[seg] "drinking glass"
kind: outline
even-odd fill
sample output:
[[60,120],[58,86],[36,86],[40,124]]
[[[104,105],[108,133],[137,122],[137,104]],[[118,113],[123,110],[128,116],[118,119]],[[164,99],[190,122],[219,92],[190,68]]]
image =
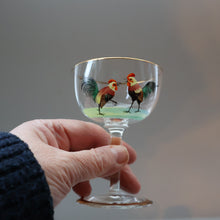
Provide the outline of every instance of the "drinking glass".
[[[74,72],[74,79],[75,93],[78,104],[83,114],[93,121],[102,125],[108,130],[111,136],[111,144],[120,145],[124,131],[132,124],[143,120],[151,114],[158,100],[161,86],[162,74],[162,70],[159,65],[149,61],[141,59],[128,57],[102,57],[81,62],[75,65]],[[79,199],[78,202],[92,206],[105,207],[114,207],[121,208],[142,207],[152,204],[152,201],[144,197],[137,196],[126,193],[120,189],[120,172],[113,175],[110,179],[110,188],[108,193],[99,195],[93,195]]]

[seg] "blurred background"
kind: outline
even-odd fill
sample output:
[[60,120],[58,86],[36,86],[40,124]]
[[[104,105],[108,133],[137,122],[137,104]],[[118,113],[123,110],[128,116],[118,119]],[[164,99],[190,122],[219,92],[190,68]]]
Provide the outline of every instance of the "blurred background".
[[[73,67],[77,62],[91,58],[106,56],[127,56],[145,59],[158,63],[164,69],[162,90],[158,103],[153,113],[145,120],[132,126],[127,130],[124,139],[136,148],[138,158],[132,168],[142,184],[141,194],[145,195],[154,201],[154,205],[147,208],[126,210],[102,209],[86,207],[75,202],[78,197],[72,192],[55,209],[55,220],[86,219],[94,220],[99,219],[164,219],[187,218],[220,218],[220,175],[219,171],[220,163],[220,97],[219,93],[220,81],[219,65],[220,61],[220,0],[214,0],[101,0],[18,0],[0,0],[0,101],[0,130],[9,131],[22,122],[38,118],[66,118],[87,120],[79,110],[74,96],[73,81]],[[108,187],[108,182],[100,179],[92,181],[94,192],[105,191]]]

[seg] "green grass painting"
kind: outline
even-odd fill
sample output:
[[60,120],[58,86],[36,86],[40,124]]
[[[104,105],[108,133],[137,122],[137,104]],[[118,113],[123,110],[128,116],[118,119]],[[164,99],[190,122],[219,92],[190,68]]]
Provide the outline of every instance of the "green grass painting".
[[144,110],[140,110],[140,112],[134,112],[138,110],[136,109],[131,109],[131,112],[129,113],[125,112],[129,109],[128,108],[118,107],[103,107],[105,108],[101,109],[101,113],[105,115],[99,115],[98,112],[98,108],[85,108],[83,111],[86,116],[90,118],[126,118],[134,120],[142,120],[147,117],[148,113],[149,115],[148,111]]

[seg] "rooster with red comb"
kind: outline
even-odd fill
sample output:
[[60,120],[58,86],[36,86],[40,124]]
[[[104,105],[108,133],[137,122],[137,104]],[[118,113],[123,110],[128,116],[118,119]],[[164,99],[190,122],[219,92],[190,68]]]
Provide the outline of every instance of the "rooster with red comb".
[[135,101],[137,101],[138,105],[138,108],[136,112],[139,112],[140,110],[140,104],[142,103],[143,99],[148,97],[149,95],[150,94],[155,91],[156,83],[152,81],[147,82],[147,83],[142,89],[141,87],[137,80],[135,79],[135,75],[134,73],[130,73],[129,75],[128,73],[127,79],[128,93],[132,100],[132,102],[130,106],[128,111],[126,112],[130,112],[131,109]]
[[105,87],[99,90],[98,87],[97,82],[92,78],[88,78],[84,79],[82,84],[81,87],[82,91],[87,95],[93,98],[94,102],[96,102],[98,105],[98,111],[99,115],[103,115],[104,114],[100,112],[100,109],[109,101],[114,102],[112,103],[117,104],[117,102],[111,99],[114,97],[114,96],[117,89],[117,84],[116,80],[112,79],[111,78],[108,82],[108,86]]

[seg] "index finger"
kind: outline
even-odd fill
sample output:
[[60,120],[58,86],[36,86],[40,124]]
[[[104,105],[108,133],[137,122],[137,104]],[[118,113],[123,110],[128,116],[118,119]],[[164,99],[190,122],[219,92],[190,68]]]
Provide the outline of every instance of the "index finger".
[[[116,144],[115,143],[111,143],[111,137],[109,133],[99,125],[93,123],[81,121],[80,120],[60,119],[55,119],[53,120],[48,120],[53,127],[53,132],[55,132],[54,137],[55,137],[59,147],[61,149],[69,151],[76,151],[85,150],[89,149],[108,145],[112,144]],[[136,153],[134,149],[128,144],[126,142],[122,141],[122,143],[127,149],[129,153],[129,163],[135,162],[136,158]]]

